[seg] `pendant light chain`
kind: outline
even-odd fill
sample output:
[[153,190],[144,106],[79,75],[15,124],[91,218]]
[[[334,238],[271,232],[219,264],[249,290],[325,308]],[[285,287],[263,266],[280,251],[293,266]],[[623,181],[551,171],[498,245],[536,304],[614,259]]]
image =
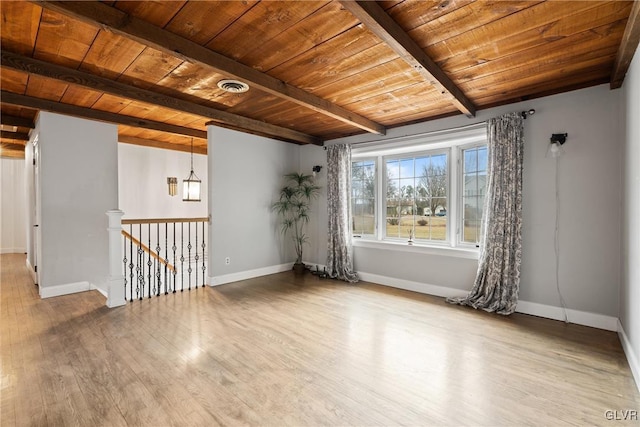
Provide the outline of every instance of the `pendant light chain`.
[[194,170],[193,165],[193,136],[191,139],[191,171],[193,174],[193,168]]

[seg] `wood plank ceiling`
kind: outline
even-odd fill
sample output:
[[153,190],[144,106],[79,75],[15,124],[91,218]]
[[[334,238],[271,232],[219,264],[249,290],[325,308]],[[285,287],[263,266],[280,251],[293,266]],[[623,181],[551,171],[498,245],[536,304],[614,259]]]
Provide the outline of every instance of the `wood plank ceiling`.
[[[475,110],[608,82],[619,88],[639,39],[638,2],[629,1],[389,0],[377,2],[325,1],[174,1],[30,2],[0,1],[2,62],[0,84],[2,155],[20,155],[38,111],[44,110],[118,123],[120,141],[188,151],[192,136],[197,152],[206,152],[206,126],[208,122],[292,142],[321,144],[324,140],[364,132],[385,133],[387,128],[457,114],[473,115]],[[249,83],[250,91],[232,94],[217,88],[218,81],[233,78]]]

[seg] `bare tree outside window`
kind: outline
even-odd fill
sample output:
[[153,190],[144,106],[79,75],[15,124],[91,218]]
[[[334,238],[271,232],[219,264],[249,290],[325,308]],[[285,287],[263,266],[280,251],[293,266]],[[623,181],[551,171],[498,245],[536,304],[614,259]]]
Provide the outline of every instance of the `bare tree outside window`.
[[426,200],[426,203],[424,215],[430,216],[434,216],[442,210],[446,211],[447,205],[447,170],[445,165],[429,163],[423,167],[422,174],[419,183],[419,191],[420,197]]

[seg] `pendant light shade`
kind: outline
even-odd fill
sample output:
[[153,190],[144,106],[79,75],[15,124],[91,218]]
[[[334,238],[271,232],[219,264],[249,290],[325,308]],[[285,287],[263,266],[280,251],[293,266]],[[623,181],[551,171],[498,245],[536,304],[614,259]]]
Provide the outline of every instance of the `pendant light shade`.
[[557,158],[562,156],[565,152],[562,146],[566,141],[568,134],[564,133],[562,134],[552,134],[550,139],[550,143],[547,150],[546,157],[551,158]]
[[201,201],[200,193],[201,189],[201,181],[194,172],[193,167],[193,137],[191,140],[191,168],[189,176],[183,181],[183,201]]

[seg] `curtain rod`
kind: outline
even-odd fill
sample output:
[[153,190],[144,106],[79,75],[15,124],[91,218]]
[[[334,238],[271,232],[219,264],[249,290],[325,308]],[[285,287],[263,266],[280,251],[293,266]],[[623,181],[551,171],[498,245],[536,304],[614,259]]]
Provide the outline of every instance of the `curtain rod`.
[[[486,121],[482,121],[475,123],[461,126],[433,131],[417,134],[400,136],[383,140],[386,142],[390,142],[394,140],[399,139],[405,138],[409,136],[422,136],[432,134],[439,132],[446,132],[466,129],[476,127],[482,124],[486,123]],[[526,120],[528,116],[534,115],[536,111],[535,109],[530,109],[528,110],[524,110],[520,112],[521,117]],[[383,142],[379,140],[377,141],[367,141],[352,143],[354,145]],[[323,147],[325,151],[328,149],[326,145]]]

